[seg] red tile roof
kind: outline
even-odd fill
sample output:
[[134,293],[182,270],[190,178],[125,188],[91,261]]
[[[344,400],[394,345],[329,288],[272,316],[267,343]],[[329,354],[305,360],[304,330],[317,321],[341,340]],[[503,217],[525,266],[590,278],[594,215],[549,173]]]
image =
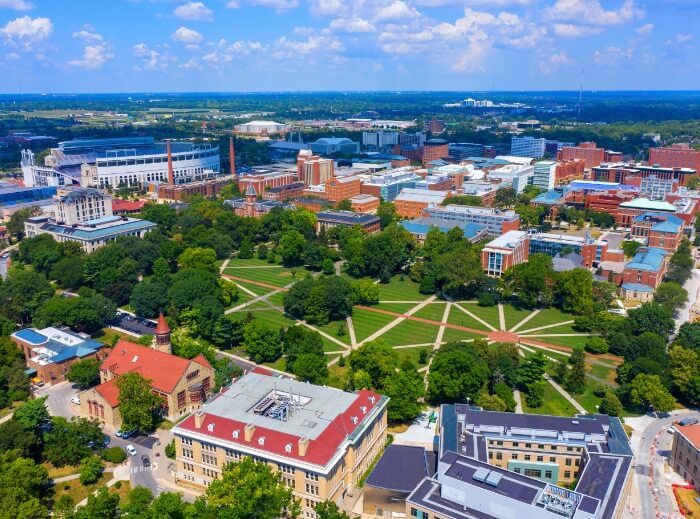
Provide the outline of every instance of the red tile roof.
[[166,334],[170,332],[170,328],[162,313],[160,313],[158,318],[157,323],[155,330],[156,335],[157,334]]
[[696,449],[700,449],[700,424],[693,425],[689,425],[685,426],[676,425],[675,427],[689,442],[693,444]]
[[146,203],[145,201],[131,201],[114,198],[112,201],[112,208],[114,212],[125,211],[140,211]]
[[96,392],[103,397],[106,402],[113,408],[118,406],[119,389],[116,384],[116,379],[112,379],[95,387]]
[[212,367],[201,355],[189,360],[153,349],[123,340],[119,340],[108,357],[102,362],[101,369],[110,372],[117,376],[130,372],[138,372],[145,378],[150,380],[154,389],[166,393],[171,393],[185,373],[190,363],[194,362],[205,367]]
[[[337,416],[315,440],[309,439],[307,452],[305,456],[299,455],[298,442],[301,437],[256,425],[251,441],[246,442],[244,433],[245,423],[207,413],[204,406],[204,419],[200,428],[195,427],[195,416],[191,415],[179,424],[178,428],[265,452],[270,454],[293,459],[303,462],[320,466],[325,466],[336,453],[346,438],[362,425],[362,420],[382,403],[381,396],[368,390],[360,390],[355,400],[345,411]],[[285,448],[288,444],[292,445],[291,452],[286,452]],[[238,431],[238,439],[233,439],[233,431]],[[359,418],[357,425],[352,422],[353,417]],[[257,443],[264,436],[264,446]],[[210,432],[208,428],[210,424],[214,424],[214,429]],[[366,414],[361,411],[362,406],[366,407]],[[370,400],[374,396],[374,403]]]

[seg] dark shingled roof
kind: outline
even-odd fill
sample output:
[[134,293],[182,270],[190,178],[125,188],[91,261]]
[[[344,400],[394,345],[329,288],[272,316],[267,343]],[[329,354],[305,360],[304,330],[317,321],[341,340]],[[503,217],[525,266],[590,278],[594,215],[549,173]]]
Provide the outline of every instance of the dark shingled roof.
[[364,484],[379,488],[409,493],[426,477],[432,477],[435,471],[435,456],[421,447],[401,445],[390,445],[386,450]]

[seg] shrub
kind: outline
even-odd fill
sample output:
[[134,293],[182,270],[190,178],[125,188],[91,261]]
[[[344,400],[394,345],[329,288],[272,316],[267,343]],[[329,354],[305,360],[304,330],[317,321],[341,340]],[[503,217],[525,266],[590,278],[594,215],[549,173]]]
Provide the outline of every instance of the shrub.
[[496,305],[496,301],[494,296],[490,293],[488,292],[484,292],[479,296],[478,301],[478,305],[484,307],[490,307]]
[[165,455],[170,459],[175,459],[176,455],[176,451],[175,442],[174,440],[167,445],[166,446],[164,450],[165,450]]
[[587,340],[585,347],[585,350],[590,353],[597,354],[607,353],[609,350],[609,346],[606,340],[600,337],[593,337]]
[[119,480],[115,482],[113,486],[114,486],[115,489],[119,490],[122,486],[122,481]]
[[96,456],[91,456],[83,459],[80,464],[80,472],[79,479],[83,485],[88,485],[98,481],[103,471],[103,462]]
[[121,463],[127,458],[126,452],[120,447],[115,446],[107,449],[102,453],[102,457],[105,461],[116,464]]

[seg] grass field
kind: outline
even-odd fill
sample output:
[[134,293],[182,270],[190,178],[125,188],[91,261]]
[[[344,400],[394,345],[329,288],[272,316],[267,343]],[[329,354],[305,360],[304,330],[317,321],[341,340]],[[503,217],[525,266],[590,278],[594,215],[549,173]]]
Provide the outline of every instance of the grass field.
[[471,340],[480,338],[484,338],[484,336],[464,331],[457,330],[449,328],[445,328],[443,336],[443,342],[449,342],[467,340]]
[[[269,293],[273,291],[273,289],[246,282],[239,281],[235,281],[236,284],[241,286],[258,296],[264,295]],[[245,292],[242,289],[241,292]]]
[[[510,329],[520,322],[526,317],[532,313],[531,310],[520,306],[509,303],[505,303],[504,306],[505,321],[506,325],[506,329]],[[524,324],[524,328],[528,326],[529,322]]]
[[255,268],[229,268],[225,269],[224,274],[247,280],[264,283],[278,287],[283,287],[303,278],[304,271],[293,271],[280,266],[271,266],[273,267]]
[[388,284],[379,283],[379,297],[380,301],[421,301],[427,299],[429,295],[420,294],[419,289],[419,284],[410,280],[408,276],[404,276],[403,282],[400,276],[393,276]]
[[545,328],[540,330],[536,330],[531,332],[527,332],[530,328],[530,324],[528,321],[522,328],[522,330],[518,329],[516,333],[522,333],[522,335],[539,334],[586,334],[578,330],[574,329],[573,324],[565,325],[560,325],[549,328]]
[[[532,339],[541,342],[556,345],[566,346],[571,348],[578,347],[584,347],[589,337],[590,336],[566,337],[550,337],[542,336],[540,337],[532,336]],[[541,333],[546,333],[546,330]]]
[[380,338],[386,341],[391,345],[405,345],[430,343],[434,342],[438,331],[438,326],[429,325],[424,323],[409,320],[405,320],[381,336]]
[[[313,325],[316,328],[345,344],[350,346],[350,337],[345,320],[341,321],[332,321],[324,325],[319,326]],[[346,333],[343,335],[339,337],[337,333],[341,322],[345,328]],[[340,346],[336,344],[339,350]]]
[[[496,305],[489,307],[483,307],[476,304],[463,304],[461,307],[480,318],[491,325],[496,329],[499,329],[499,315],[498,306]],[[484,328],[482,324],[481,328]]]
[[543,405],[536,408],[532,408],[527,405],[524,394],[522,395],[523,411],[529,414],[543,414],[563,416],[572,416],[578,413],[576,410],[550,383],[545,382],[543,386],[544,390],[543,401]]
[[[453,305],[448,318],[448,323],[484,331],[492,331],[479,321],[475,319],[461,310],[455,305]],[[461,307],[469,311],[477,305],[468,305],[462,304]]]
[[[569,314],[564,313],[557,309],[553,308],[546,309],[543,309],[518,330],[518,332],[525,332],[526,330],[559,323],[563,323],[574,319],[574,316]],[[544,331],[541,333],[549,333],[548,331]]]
[[360,342],[384,326],[396,319],[397,317],[358,308],[354,308],[352,318],[357,342]]
[[381,309],[401,314],[405,313],[416,305],[418,303],[380,303],[376,305],[371,305],[375,308]]
[[442,322],[445,309],[447,303],[439,302],[428,304],[421,309],[417,312],[413,314],[414,316],[435,321]]
[[418,347],[414,348],[407,348],[395,349],[400,359],[408,358],[415,366],[419,369],[425,366],[425,364],[420,364],[419,361],[421,351],[426,350],[429,355],[432,350],[432,347]]

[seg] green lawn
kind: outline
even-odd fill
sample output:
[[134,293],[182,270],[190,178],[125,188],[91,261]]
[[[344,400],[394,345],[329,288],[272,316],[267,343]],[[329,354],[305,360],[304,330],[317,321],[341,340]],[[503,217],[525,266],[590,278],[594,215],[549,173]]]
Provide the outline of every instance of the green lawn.
[[270,296],[267,300],[274,305],[279,306],[284,306],[284,298],[285,292],[280,292]]
[[524,332],[523,335],[536,334],[578,334],[585,333],[578,330],[574,329],[573,324],[561,325],[549,328],[545,328],[541,330],[537,330],[530,332],[526,331],[532,328],[529,322],[523,326],[521,330],[517,330],[516,333]]
[[275,264],[271,264],[266,260],[261,260],[255,257],[248,259],[240,259],[236,257],[230,258],[227,268],[232,267],[245,267],[268,266],[275,266]]
[[544,386],[543,405],[536,408],[529,407],[525,399],[525,393],[521,394],[524,412],[530,414],[543,414],[559,416],[572,416],[578,413],[576,410],[550,383],[545,381]]
[[613,386],[617,385],[615,381],[616,375],[617,375],[615,366],[610,365],[606,365],[598,363],[589,364],[590,369],[589,373],[594,376],[602,380],[607,381],[609,385]]
[[421,309],[417,312],[413,314],[414,316],[439,322],[442,322],[446,304],[447,303],[439,302],[437,303],[432,303],[428,304]]
[[[547,356],[563,362],[568,362],[569,358],[568,356],[562,353],[552,351],[543,349],[528,345],[525,346],[537,352],[540,352]],[[523,352],[527,354],[529,352],[525,351]]]
[[381,336],[379,338],[386,341],[393,346],[430,343],[435,341],[439,327],[414,321],[405,320]]
[[252,311],[252,314],[255,319],[274,329],[278,329],[281,327],[288,327],[294,325],[294,321],[288,318],[278,311],[267,307],[267,309]]
[[286,372],[286,362],[284,357],[281,357],[274,362],[263,362],[262,365]]
[[[346,359],[346,367],[341,367],[336,363],[329,367],[329,375],[328,384],[329,386],[341,389],[347,389],[347,376],[348,370],[347,363],[349,363],[347,356]],[[328,361],[333,360],[329,358]]]
[[[448,323],[466,327],[479,330],[492,331],[483,324],[453,305],[448,318]],[[469,310],[477,305],[466,305],[462,304],[461,307]]]
[[464,331],[457,330],[449,328],[445,328],[443,336],[443,341],[448,342],[485,338],[484,336]]
[[419,359],[421,351],[425,350],[428,351],[428,355],[432,351],[432,347],[418,347],[414,348],[409,348],[395,349],[401,360],[406,357],[419,369],[425,366],[427,364],[420,364]]
[[[537,341],[546,343],[574,348],[575,347],[583,347],[587,341],[589,337],[588,336],[568,337],[547,337],[543,336],[541,337],[532,337],[532,339]],[[543,333],[547,332],[545,330]]]
[[399,276],[393,276],[388,284],[379,283],[379,297],[380,301],[420,301],[428,298],[428,295],[420,294],[419,289],[419,284],[412,281],[408,276],[404,276],[404,280],[402,282]]
[[[504,308],[505,319],[506,327],[508,330],[512,328],[526,317],[532,313],[532,310],[516,304],[508,303],[503,304]],[[525,323],[524,327],[528,327],[528,323]]]
[[362,341],[384,326],[396,319],[397,317],[359,308],[354,308],[352,318],[357,342]]
[[[319,330],[333,337],[346,345],[350,345],[350,337],[345,320],[340,321],[331,321],[324,325],[319,326],[315,325],[311,325]],[[339,336],[337,334],[340,322],[342,322],[345,327],[346,334]],[[336,344],[338,350],[342,347]]]
[[[517,331],[523,331],[544,326],[560,323],[572,320],[576,317],[572,315],[564,313],[557,309],[553,308],[546,308],[548,309],[543,309]],[[549,333],[544,331],[541,333]]]
[[240,305],[254,298],[252,296],[239,288],[238,289],[238,295],[237,299],[230,304],[226,309],[235,307]]
[[573,395],[574,399],[585,408],[587,412],[592,413],[596,413],[597,411],[596,406],[599,406],[602,400],[602,398],[596,396],[593,392],[594,388],[599,384],[591,379],[587,379],[587,383],[585,391],[581,394]]
[[268,287],[264,287],[247,282],[235,281],[236,284],[241,286],[247,289],[252,292],[258,296],[268,294],[274,290]]
[[[476,304],[462,304],[461,307],[480,318],[486,322],[492,325],[495,329],[499,330],[499,319],[498,306],[496,305],[489,307],[483,307]],[[480,329],[490,330],[489,329],[480,324]],[[460,311],[462,314],[467,315]]]
[[401,314],[405,313],[409,310],[417,305],[419,303],[380,303],[376,305],[372,305],[372,307],[389,311]]
[[280,266],[276,266],[272,268],[228,268],[223,272],[228,275],[243,279],[271,285],[279,287],[283,287],[303,278],[304,274],[304,270],[297,270],[293,277],[292,270]]

